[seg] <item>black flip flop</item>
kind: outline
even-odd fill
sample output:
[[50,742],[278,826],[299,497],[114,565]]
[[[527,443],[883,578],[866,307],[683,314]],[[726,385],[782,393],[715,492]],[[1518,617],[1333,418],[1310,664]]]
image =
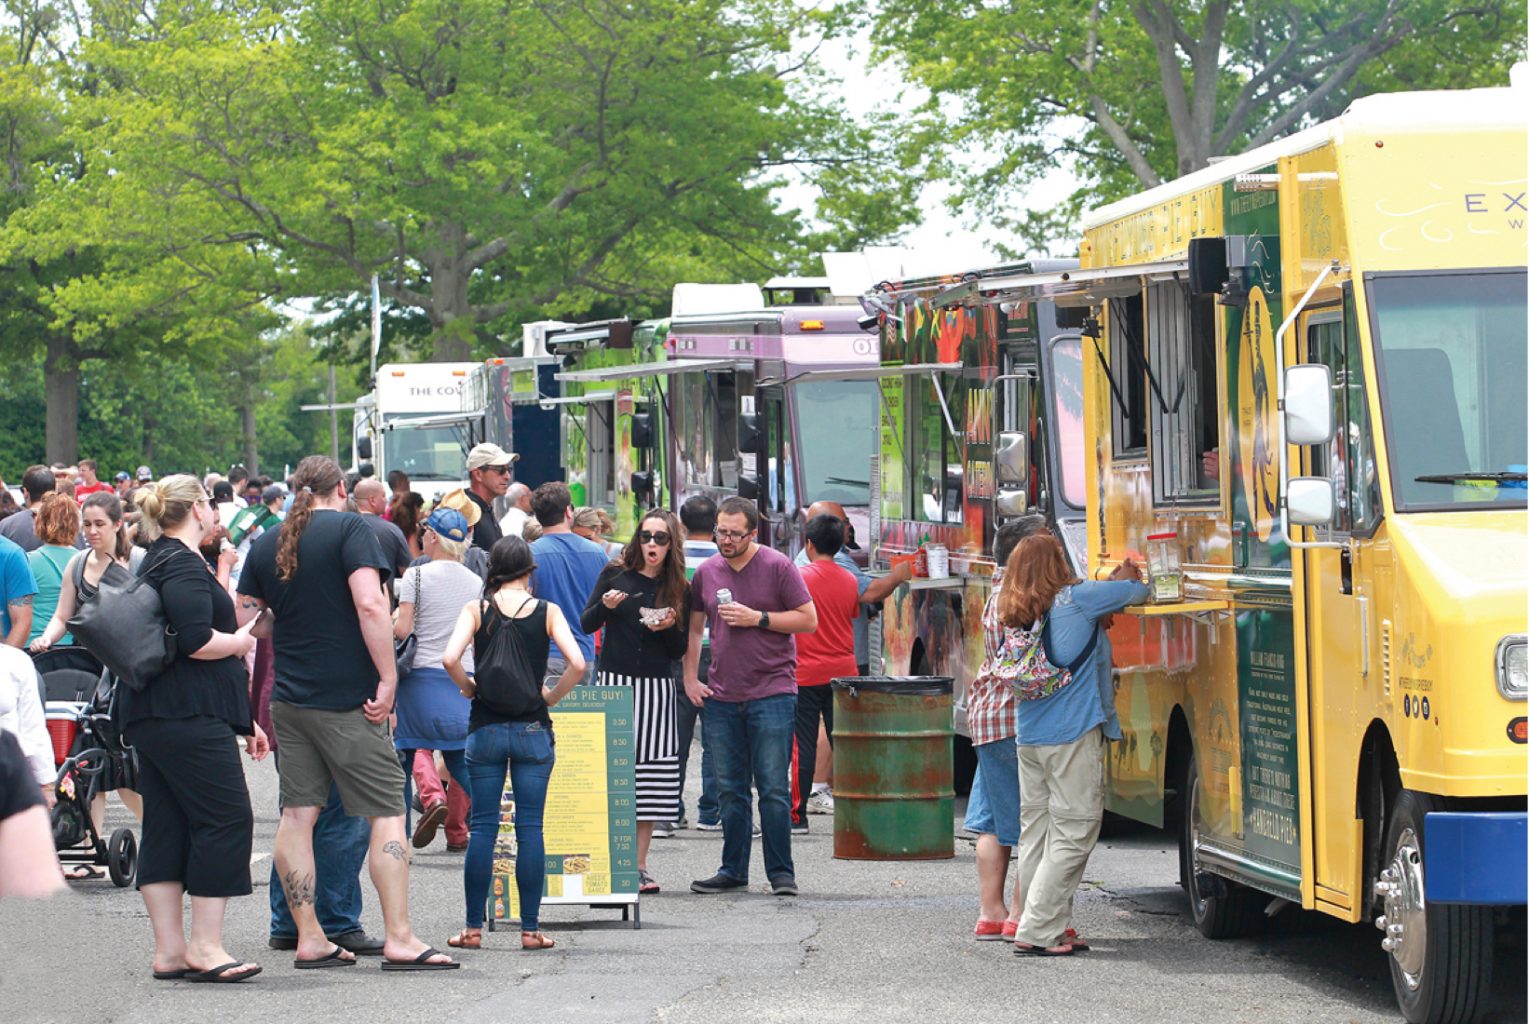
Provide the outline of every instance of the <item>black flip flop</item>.
[[152,979],[161,981],[182,980],[190,973],[190,968],[182,968],[165,971],[157,970],[152,971]]
[[1013,946],[1014,955],[1023,956],[1048,957],[1062,957],[1074,955],[1075,949],[1070,946],[1064,950],[1058,950],[1054,951],[1046,947],[1021,944],[1016,942]]
[[430,971],[458,969],[462,963],[455,961],[451,961],[444,963],[434,963],[428,962],[432,956],[445,955],[433,948],[428,948],[417,957],[410,961],[400,961],[384,957],[381,969],[385,971]]
[[247,964],[242,961],[234,961],[203,971],[188,970],[184,975],[184,980],[196,983],[211,983],[230,984],[244,982],[261,973],[263,969],[257,965],[251,965],[252,969],[238,975],[229,975],[227,972]]
[[306,959],[294,958],[293,965],[295,969],[320,969],[345,966],[353,966],[357,961],[353,958],[346,958],[341,955],[346,951],[336,944],[326,956],[314,959]]

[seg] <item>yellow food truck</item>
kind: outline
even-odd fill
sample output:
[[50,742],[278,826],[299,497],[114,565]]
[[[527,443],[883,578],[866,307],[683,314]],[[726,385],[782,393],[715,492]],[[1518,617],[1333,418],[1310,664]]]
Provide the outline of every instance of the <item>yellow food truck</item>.
[[1494,961],[1494,915],[1526,901],[1525,631],[1529,580],[1526,393],[1526,133],[1521,89],[1369,96],[1338,118],[1099,210],[1086,218],[1078,271],[987,279],[951,298],[965,305],[1045,299],[1073,309],[1082,325],[1089,572],[1099,578],[1129,556],[1152,565],[1155,603],[1116,617],[1112,633],[1123,738],[1108,761],[1110,810],[1180,830],[1180,875],[1201,932],[1216,939],[1252,930],[1276,898],[1380,929],[1400,1007],[1408,1021],[1470,1021],[1486,1006]]

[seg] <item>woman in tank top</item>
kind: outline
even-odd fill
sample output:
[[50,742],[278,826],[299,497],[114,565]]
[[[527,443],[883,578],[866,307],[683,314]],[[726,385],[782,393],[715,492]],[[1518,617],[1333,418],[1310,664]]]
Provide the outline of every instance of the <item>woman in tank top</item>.
[[[464,866],[466,927],[448,943],[455,948],[481,948],[482,932],[507,774],[512,784],[517,852],[515,860],[523,950],[551,949],[556,943],[539,930],[539,906],[545,879],[543,821],[547,790],[554,764],[554,741],[549,709],[565,696],[583,676],[585,665],[581,652],[559,608],[530,594],[529,579],[536,566],[529,546],[523,538],[510,536],[497,541],[491,551],[483,601],[474,601],[463,608],[442,660],[444,668],[466,697],[472,698],[466,753],[468,788],[471,796],[470,835]],[[476,697],[476,684],[463,665],[469,642],[474,646],[475,663],[481,664],[492,636],[498,629],[515,629],[522,649],[529,655],[532,684],[542,691],[543,705],[522,716],[505,715]],[[553,687],[542,687],[551,644],[555,642],[566,667]]]

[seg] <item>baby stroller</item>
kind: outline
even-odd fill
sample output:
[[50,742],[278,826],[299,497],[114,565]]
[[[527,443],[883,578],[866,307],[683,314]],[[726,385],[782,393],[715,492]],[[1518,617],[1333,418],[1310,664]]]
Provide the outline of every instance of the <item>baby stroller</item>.
[[61,862],[105,867],[114,885],[127,888],[136,879],[137,839],[130,828],[117,828],[106,841],[97,830],[90,812],[93,799],[109,787],[109,780],[132,779],[132,754],[114,720],[116,692],[115,678],[88,652],[78,647],[58,647],[34,656],[34,663],[39,673],[47,725],[59,770],[56,785],[57,801],[51,813],[55,847]]

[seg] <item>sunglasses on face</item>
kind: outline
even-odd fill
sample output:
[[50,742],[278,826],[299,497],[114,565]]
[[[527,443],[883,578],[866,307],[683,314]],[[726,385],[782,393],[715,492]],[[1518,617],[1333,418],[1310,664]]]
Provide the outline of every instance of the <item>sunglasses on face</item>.
[[664,531],[650,531],[644,530],[639,532],[638,537],[640,542],[645,544],[650,543],[656,544],[662,546],[667,546],[671,539],[669,534]]

